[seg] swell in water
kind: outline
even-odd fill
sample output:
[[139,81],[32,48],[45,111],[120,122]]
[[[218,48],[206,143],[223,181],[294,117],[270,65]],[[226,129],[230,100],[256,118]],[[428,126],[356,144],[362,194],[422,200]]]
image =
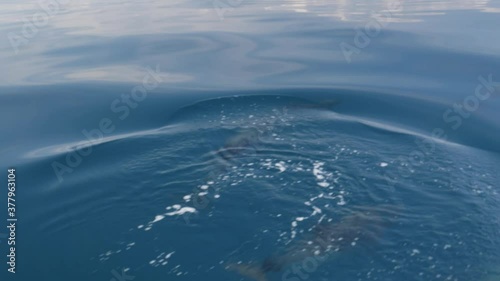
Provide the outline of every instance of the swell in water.
[[[24,195],[37,211],[26,215],[26,222],[37,227],[36,241],[42,239],[48,243],[29,245],[37,249],[30,262],[38,261],[34,271],[43,273],[43,255],[53,243],[64,240],[64,251],[78,253],[79,258],[93,261],[80,268],[74,261],[67,264],[61,274],[70,276],[75,270],[86,277],[107,276],[108,268],[124,264],[140,279],[168,275],[179,279],[200,280],[207,278],[236,278],[235,272],[225,271],[226,264],[242,262],[257,263],[277,252],[283,252],[291,242],[303,239],[320,223],[336,223],[358,208],[383,204],[405,207],[394,217],[386,218],[393,221],[369,250],[359,244],[343,258],[330,260],[316,271],[318,278],[353,278],[359,274],[388,278],[411,278],[416,274],[427,279],[437,275],[476,279],[485,277],[498,260],[498,245],[494,238],[498,236],[498,194],[496,190],[498,156],[479,138],[472,145],[465,136],[433,141],[428,133],[436,124],[425,124],[425,118],[415,119],[402,101],[411,101],[414,111],[425,110],[433,114],[441,110],[439,103],[388,95],[386,99],[371,98],[360,92],[357,99],[353,94],[309,90],[289,93],[272,92],[204,99],[181,106],[170,114],[163,126],[113,135],[92,143],[92,153],[60,183],[54,176],[50,166],[54,161],[65,162],[68,154],[84,140],[38,148],[25,154],[22,169],[42,175],[37,181],[37,187]],[[81,252],[82,242],[92,244],[88,251]],[[279,273],[270,273],[269,280],[280,279]],[[407,113],[397,120],[390,115]]]

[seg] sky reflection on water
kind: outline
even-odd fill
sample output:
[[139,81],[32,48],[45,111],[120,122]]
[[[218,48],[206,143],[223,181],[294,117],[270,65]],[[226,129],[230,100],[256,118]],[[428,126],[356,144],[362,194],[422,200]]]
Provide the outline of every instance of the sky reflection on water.
[[[5,35],[0,46],[0,59],[5,70],[0,80],[3,86],[70,83],[92,81],[134,82],[134,74],[146,67],[158,64],[171,77],[165,81],[176,87],[187,88],[230,88],[249,89],[259,87],[325,87],[332,86],[359,87],[438,88],[444,84],[468,81],[473,83],[479,74],[499,70],[499,37],[497,33],[499,4],[489,1],[379,1],[375,2],[357,1],[239,1],[227,2],[218,1],[146,1],[69,1],[65,4],[52,8],[52,15],[48,15],[37,3],[28,2],[14,3],[2,1],[0,32]],[[348,60],[341,48],[342,43],[354,44],[359,31],[378,23],[380,30],[370,40],[369,44]],[[33,31],[25,26],[34,20],[32,15],[47,16],[47,20]],[[18,53],[10,42],[16,42]]]

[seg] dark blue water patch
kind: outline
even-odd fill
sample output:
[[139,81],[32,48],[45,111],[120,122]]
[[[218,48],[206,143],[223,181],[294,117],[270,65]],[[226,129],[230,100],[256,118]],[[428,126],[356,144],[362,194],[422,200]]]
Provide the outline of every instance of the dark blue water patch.
[[[381,279],[429,280],[438,275],[466,280],[480,278],[498,262],[498,194],[496,169],[499,159],[493,154],[449,142],[434,142],[434,151],[421,159],[410,157],[428,137],[406,128],[402,129],[368,117],[346,114],[352,101],[340,95],[321,100],[312,92],[306,96],[247,96],[210,99],[185,106],[170,114],[163,126],[114,136],[92,146],[92,152],[60,182],[54,175],[51,165],[54,161],[65,163],[68,150],[59,150],[57,145],[25,160],[20,168],[35,177],[23,177],[22,198],[38,212],[21,209],[20,214],[31,231],[20,236],[35,254],[20,262],[31,267],[36,275],[66,277],[78,272],[76,279],[109,278],[113,269],[126,268],[141,281],[168,276],[181,280],[202,280],[239,278],[239,273],[225,270],[228,264],[236,263],[258,265],[274,254],[286,254],[290,246],[310,238],[316,225],[327,223],[342,230],[342,219],[363,209],[384,206],[397,211],[385,212],[377,218],[389,221],[374,242],[343,246],[312,273],[310,278]],[[278,280],[294,264],[283,263],[281,272],[269,272],[269,280]],[[220,154],[220,152],[238,148],[239,153]],[[46,253],[50,253],[51,262],[46,262]],[[72,147],[63,142],[59,148]],[[52,246],[63,241],[57,249]]]

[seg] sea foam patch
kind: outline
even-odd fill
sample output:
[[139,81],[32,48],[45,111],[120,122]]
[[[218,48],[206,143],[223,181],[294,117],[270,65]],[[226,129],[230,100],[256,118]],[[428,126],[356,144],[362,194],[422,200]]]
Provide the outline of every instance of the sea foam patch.
[[164,209],[169,210],[171,211],[166,213],[156,215],[152,221],[148,222],[146,226],[142,225],[140,225],[136,228],[140,229],[144,228],[144,231],[148,231],[151,230],[152,226],[156,223],[163,220],[166,216],[185,215],[183,214],[190,213],[196,213],[197,211],[195,208],[191,207],[183,207],[179,204],[175,204],[171,206],[168,206]]

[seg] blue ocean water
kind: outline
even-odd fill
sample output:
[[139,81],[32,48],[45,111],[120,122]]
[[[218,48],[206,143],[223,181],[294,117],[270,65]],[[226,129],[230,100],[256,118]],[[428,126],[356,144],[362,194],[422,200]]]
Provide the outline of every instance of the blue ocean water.
[[[244,280],[293,281],[316,280],[429,280],[500,281],[500,120],[500,2],[487,0],[371,1],[256,1],[252,0],[162,1],[0,1],[0,55],[2,74],[0,78],[0,162],[5,186],[0,189],[2,224],[0,235],[2,280]],[[15,273],[8,272],[10,248],[7,241],[7,168],[16,169],[16,238]]]

